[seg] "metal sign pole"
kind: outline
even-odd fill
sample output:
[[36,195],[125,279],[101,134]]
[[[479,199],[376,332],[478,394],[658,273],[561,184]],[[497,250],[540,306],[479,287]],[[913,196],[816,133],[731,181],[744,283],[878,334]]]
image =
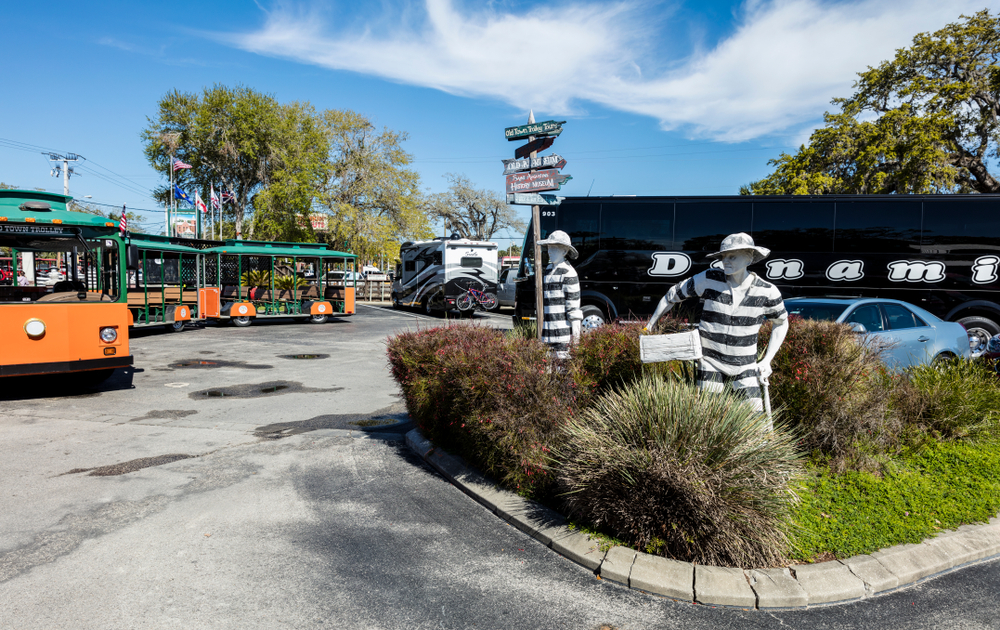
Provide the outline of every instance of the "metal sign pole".
[[[538,205],[532,205],[532,212],[533,238],[534,249],[535,271],[535,288],[536,332],[538,340],[542,341],[544,322],[544,312],[543,277],[544,269],[542,265],[541,248],[539,242],[541,239],[540,232],[540,209]],[[533,159],[537,157],[537,151],[532,151],[529,158]],[[535,136],[529,136],[529,142],[534,141]],[[533,116],[529,123],[534,123]]]

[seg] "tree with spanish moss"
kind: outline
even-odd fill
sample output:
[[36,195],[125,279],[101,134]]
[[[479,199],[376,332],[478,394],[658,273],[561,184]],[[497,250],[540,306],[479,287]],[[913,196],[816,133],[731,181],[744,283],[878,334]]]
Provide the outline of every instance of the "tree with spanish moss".
[[914,37],[912,46],[897,50],[893,59],[860,73],[853,96],[832,100],[841,111],[824,115],[826,125],[812,133],[809,142],[792,155],[783,153],[768,164],[776,168],[769,176],[741,188],[741,194],[807,194],[1000,193],[1000,182],[992,170],[1000,156],[1000,17],[985,9],[932,33],[921,33]]

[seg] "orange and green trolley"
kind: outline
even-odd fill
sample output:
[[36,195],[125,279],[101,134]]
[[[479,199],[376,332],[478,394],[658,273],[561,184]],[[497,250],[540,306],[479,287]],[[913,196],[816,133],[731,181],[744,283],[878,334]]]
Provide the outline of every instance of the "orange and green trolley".
[[[127,252],[115,222],[103,217],[66,210],[71,196],[26,190],[0,190],[0,255],[11,258],[12,283],[0,287],[0,377],[51,374],[70,374],[79,382],[100,383],[116,369],[133,365],[129,347],[125,268]],[[45,266],[44,271],[36,263],[39,259],[58,260],[58,266]]]
[[187,322],[204,318],[204,308],[199,308],[204,301],[210,299],[211,293],[204,291],[202,251],[179,243],[167,237],[158,235],[134,234],[128,238],[128,245],[138,250],[138,265],[127,272],[127,301],[133,327],[139,328],[160,326],[175,332],[181,332]]
[[325,244],[227,240],[224,245],[200,250],[203,256],[203,277],[208,298],[199,312],[200,316],[228,321],[237,326],[248,326],[257,318],[302,318],[317,324],[325,323],[332,316],[341,317],[355,314],[355,287],[329,280],[330,271],[357,269],[357,255],[333,250]]

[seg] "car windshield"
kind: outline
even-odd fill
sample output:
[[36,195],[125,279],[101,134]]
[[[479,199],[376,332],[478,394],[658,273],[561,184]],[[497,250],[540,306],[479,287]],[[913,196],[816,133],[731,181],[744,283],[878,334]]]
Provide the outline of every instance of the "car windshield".
[[785,305],[789,315],[799,316],[805,319],[831,321],[836,321],[843,313],[846,309],[848,305],[844,304],[822,303],[812,302],[798,302],[786,301]]

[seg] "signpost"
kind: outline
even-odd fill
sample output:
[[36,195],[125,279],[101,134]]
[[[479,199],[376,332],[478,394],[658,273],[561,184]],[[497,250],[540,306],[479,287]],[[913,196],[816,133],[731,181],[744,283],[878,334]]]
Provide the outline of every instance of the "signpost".
[[537,337],[541,342],[544,322],[543,287],[543,268],[540,242],[540,206],[558,205],[563,198],[548,194],[538,194],[539,191],[558,190],[563,183],[572,177],[558,173],[566,164],[565,159],[556,154],[539,157],[536,153],[552,146],[555,137],[561,134],[564,121],[550,120],[536,124],[533,113],[529,113],[528,124],[505,128],[505,137],[509,141],[527,138],[529,143],[515,149],[515,160],[503,160],[506,179],[507,203],[517,205],[532,205],[533,249],[535,273],[535,304]]
[[562,197],[550,194],[526,193],[514,193],[506,195],[508,205],[525,205],[550,206],[559,205],[564,198]]
[[506,177],[506,193],[531,192],[536,192],[552,190],[558,190],[564,182],[570,180],[571,176],[560,174],[555,168],[537,171],[511,174]]
[[534,139],[527,144],[520,147],[515,150],[515,157],[518,158],[535,157],[534,153],[538,151],[542,151],[552,146],[554,139],[553,137],[544,137],[536,140]]
[[553,154],[534,158],[527,158],[502,160],[505,168],[503,174],[506,175],[517,172],[535,169],[552,168],[561,169],[565,167],[566,161],[563,157],[557,154]]
[[505,137],[510,141],[533,136],[558,136],[562,131],[562,126],[567,121],[557,121],[551,120],[538,123],[530,122],[525,125],[510,127],[505,129]]

